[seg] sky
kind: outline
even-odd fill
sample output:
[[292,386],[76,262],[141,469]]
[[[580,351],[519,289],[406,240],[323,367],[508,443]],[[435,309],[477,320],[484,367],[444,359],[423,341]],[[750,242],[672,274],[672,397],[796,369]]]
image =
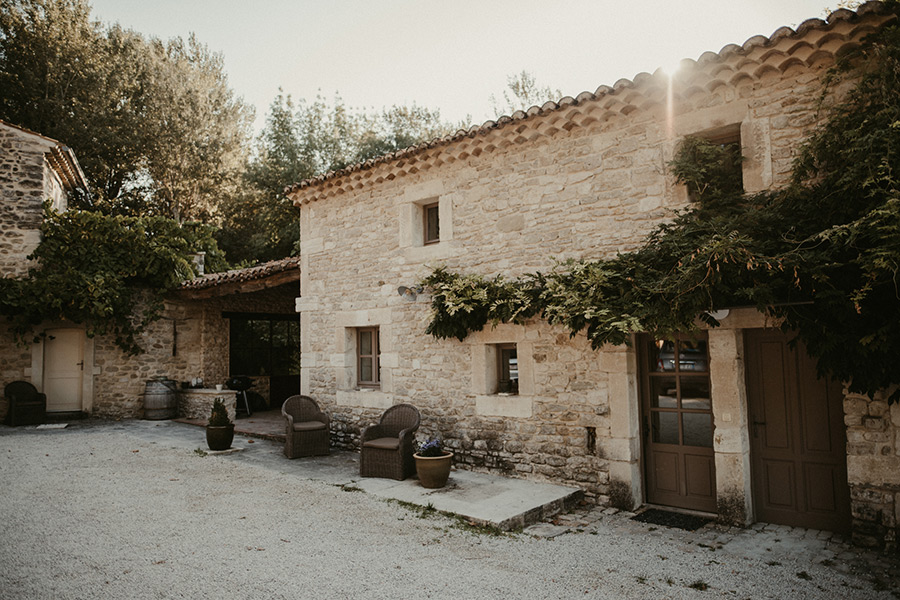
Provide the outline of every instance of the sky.
[[164,39],[194,34],[212,50],[222,54],[231,89],[256,109],[256,130],[262,128],[268,107],[281,88],[295,99],[313,99],[320,93],[330,100],[338,92],[347,106],[376,110],[396,104],[438,108],[443,119],[455,123],[465,120],[478,124],[493,118],[491,95],[501,99],[508,77],[525,70],[535,76],[539,85],[561,90],[568,97],[663,67],[672,67],[684,58],[696,59],[705,51],[717,52],[728,43],[740,44],[756,34],[768,36],[781,26],[795,27],[808,18],[822,18],[839,0],[457,0],[92,0],[94,18]]

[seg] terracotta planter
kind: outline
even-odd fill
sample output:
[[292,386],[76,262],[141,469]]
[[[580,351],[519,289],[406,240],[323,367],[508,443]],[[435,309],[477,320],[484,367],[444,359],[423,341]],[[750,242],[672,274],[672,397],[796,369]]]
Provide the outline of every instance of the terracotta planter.
[[210,450],[217,451],[226,450],[230,448],[232,444],[234,436],[234,423],[226,426],[207,426],[206,431],[207,442]]
[[453,455],[451,452],[446,452],[444,456],[434,457],[422,457],[418,453],[414,454],[417,472],[420,483],[423,487],[432,489],[442,487],[446,484],[449,477]]

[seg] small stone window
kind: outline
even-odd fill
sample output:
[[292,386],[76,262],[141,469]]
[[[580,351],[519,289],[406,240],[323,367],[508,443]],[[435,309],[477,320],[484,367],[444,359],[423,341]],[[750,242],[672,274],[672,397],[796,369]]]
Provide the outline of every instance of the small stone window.
[[[699,138],[719,147],[723,151],[721,155],[721,163],[711,173],[709,182],[705,184],[724,191],[743,193],[742,143],[740,132],[740,123],[730,126],[696,134],[692,137]],[[688,199],[692,202],[698,202],[708,193],[708,189],[700,189],[688,183]]]
[[357,386],[368,388],[380,388],[380,336],[378,327],[357,328]]
[[518,395],[519,391],[519,366],[518,362],[517,349],[515,344],[500,344],[496,346],[498,363],[497,370],[497,386],[496,393],[501,394]]
[[440,226],[439,203],[434,201],[433,203],[422,206],[423,220],[423,245],[435,244],[440,241]]

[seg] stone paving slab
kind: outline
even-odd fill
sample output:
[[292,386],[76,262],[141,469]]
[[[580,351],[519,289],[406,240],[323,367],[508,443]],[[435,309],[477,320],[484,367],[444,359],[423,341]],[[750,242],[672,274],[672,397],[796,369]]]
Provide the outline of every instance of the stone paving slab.
[[478,524],[494,526],[504,530],[519,529],[557,514],[581,498],[582,490],[570,487],[508,478],[462,470],[453,470],[446,487],[437,489],[427,489],[420,486],[415,478],[399,481],[369,478],[358,478],[353,480],[354,484],[366,492],[382,497],[434,508],[439,511],[460,516]]

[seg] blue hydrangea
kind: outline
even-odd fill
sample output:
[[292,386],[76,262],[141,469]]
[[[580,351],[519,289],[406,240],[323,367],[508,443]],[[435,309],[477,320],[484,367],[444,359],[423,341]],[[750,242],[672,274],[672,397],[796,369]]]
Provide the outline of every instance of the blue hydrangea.
[[419,446],[418,453],[420,456],[431,457],[436,457],[443,456],[444,454],[441,441],[435,438],[430,438]]

